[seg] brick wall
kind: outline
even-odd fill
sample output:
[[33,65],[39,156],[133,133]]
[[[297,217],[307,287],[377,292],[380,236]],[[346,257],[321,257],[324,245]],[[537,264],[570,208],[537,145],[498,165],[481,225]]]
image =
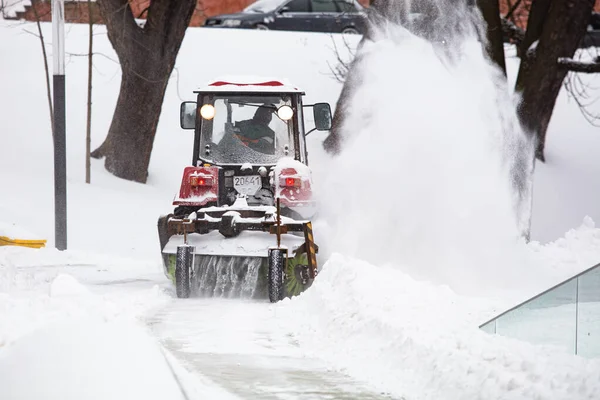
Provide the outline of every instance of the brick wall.
[[[35,11],[37,11],[40,21],[49,22],[52,20],[51,6],[52,0],[31,0],[31,5],[25,6],[25,11],[17,12],[16,15],[16,19],[21,20],[36,21]],[[74,2],[66,0],[65,3],[65,21],[72,23],[89,23],[89,10],[87,2]],[[92,12],[94,23],[103,23],[96,1],[92,2]]]
[[[197,4],[190,22],[190,26],[202,26],[206,18],[217,15],[238,12],[254,2],[256,0],[198,0]],[[25,6],[25,11],[17,13],[16,19],[32,21],[36,20],[33,6],[37,11],[41,21],[51,21],[51,0],[31,0],[32,6]],[[65,0],[65,18],[67,22],[74,23],[88,23],[89,19],[87,2]],[[129,0],[134,17],[143,19],[146,15],[145,11],[150,3],[150,0]],[[92,12],[95,23],[103,23],[98,9],[97,4],[94,0],[92,4]],[[370,0],[359,0],[359,2],[367,6]]]
[[[519,4],[514,10],[511,19],[516,25],[524,29],[526,28],[529,11],[531,6],[532,0],[522,0]],[[500,7],[502,15],[506,15],[512,9],[514,4],[517,4],[517,0],[500,0]],[[600,0],[596,0],[595,11],[600,12]]]

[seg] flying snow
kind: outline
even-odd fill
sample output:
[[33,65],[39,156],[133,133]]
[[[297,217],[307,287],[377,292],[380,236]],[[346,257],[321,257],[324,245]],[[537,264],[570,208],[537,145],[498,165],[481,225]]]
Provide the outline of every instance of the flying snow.
[[[530,203],[528,173],[531,168],[527,161],[532,147],[527,135],[522,131],[516,115],[516,98],[509,92],[501,71],[488,60],[480,36],[482,20],[479,15],[464,8],[461,13],[447,13],[457,18],[463,17],[460,31],[448,29],[429,35],[415,35],[402,26],[391,23],[375,29],[371,39],[365,41],[356,56],[353,81],[358,82],[345,109],[347,116],[340,131],[343,141],[342,152],[332,163],[328,177],[321,181],[320,193],[325,215],[332,227],[328,250],[358,257],[376,263],[392,263],[416,277],[450,285],[455,290],[467,292],[505,285],[522,276],[525,263],[521,235],[527,229]],[[436,5],[444,10],[446,4],[440,0]]]

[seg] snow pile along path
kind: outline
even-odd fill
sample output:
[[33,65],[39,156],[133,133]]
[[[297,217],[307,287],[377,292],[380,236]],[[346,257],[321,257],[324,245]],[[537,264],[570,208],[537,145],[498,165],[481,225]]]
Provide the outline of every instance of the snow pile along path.
[[0,399],[62,399],[66,400],[97,399],[137,399],[158,400],[171,399],[176,400],[185,398],[157,343],[138,325],[120,322],[106,322],[100,319],[73,318],[50,324],[22,338],[0,354]]
[[477,326],[491,306],[486,300],[475,301],[455,295],[449,289],[416,281],[394,268],[378,267],[340,255],[334,255],[324,267],[311,289],[292,301],[286,300],[278,307],[283,329],[293,327],[290,334],[314,354],[326,359],[338,368],[367,381],[378,389],[402,398],[435,399],[540,399],[567,400],[600,398],[600,360],[589,360],[563,353],[560,349],[545,348],[481,332]]
[[170,297],[159,287],[165,281],[151,279],[157,275],[149,269],[114,258],[110,264],[101,257],[44,249],[37,250],[9,246],[0,248],[0,399],[29,399],[50,398],[73,399],[121,399],[142,398],[147,399],[184,398],[157,342],[149,334],[140,321],[141,317],[170,301]]
[[161,271],[154,270],[146,265],[114,257],[109,259],[91,254],[70,252],[61,252],[48,248],[36,250],[10,246],[0,247],[0,342],[8,344],[46,324],[65,318],[78,317],[92,317],[110,321],[135,321],[169,302],[172,297],[161,287],[167,283]]
[[572,229],[565,233],[564,237],[558,239],[553,242],[543,245],[538,242],[529,242],[528,247],[537,262],[545,267],[545,275],[554,277],[556,284],[575,274],[600,263],[600,231],[590,217],[585,217],[580,227],[576,229]]

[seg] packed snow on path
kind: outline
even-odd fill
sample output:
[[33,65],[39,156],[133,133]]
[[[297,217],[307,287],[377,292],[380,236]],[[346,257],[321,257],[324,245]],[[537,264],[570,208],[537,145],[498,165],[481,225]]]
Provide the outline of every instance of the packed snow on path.
[[[578,109],[561,95],[549,132],[549,164],[536,170],[533,231],[544,232],[550,244],[516,242],[512,236],[513,224],[505,219],[510,196],[486,117],[497,115],[490,101],[478,101],[497,88],[489,84],[490,68],[470,46],[463,61],[444,69],[428,44],[403,33],[365,48],[376,61],[362,94],[370,100],[355,105],[374,118],[361,120],[355,145],[335,161],[320,150],[321,132],[309,135],[310,159],[327,219],[315,222],[315,235],[326,261],[313,287],[299,297],[276,304],[194,299],[188,302],[173,299],[173,288],[161,272],[156,225],[157,216],[168,211],[191,151],[191,136],[178,128],[179,96],[190,100],[191,88],[223,74],[239,74],[239,59],[251,75],[288,75],[289,80],[306,90],[309,101],[329,101],[333,106],[341,87],[330,75],[328,63],[336,63],[331,36],[315,34],[189,29],[168,88],[152,158],[148,185],[122,181],[105,172],[101,162],[93,161],[92,185],[83,184],[86,59],[72,56],[67,67],[68,99],[69,251],[0,248],[0,369],[21,362],[13,376],[0,374],[0,398],[8,398],[4,378],[19,383],[30,359],[22,353],[28,348],[38,348],[40,382],[52,385],[53,372],[45,368],[55,360],[61,374],[71,373],[63,336],[70,337],[81,351],[72,364],[110,379],[112,365],[144,362],[149,379],[172,397],[210,393],[211,398],[248,398],[249,393],[270,393],[270,398],[295,398],[289,392],[300,387],[304,394],[324,387],[334,393],[380,393],[391,398],[446,399],[589,399],[600,398],[600,361],[573,356],[561,349],[538,346],[482,333],[477,326],[498,312],[600,261],[600,231],[586,215],[600,220],[599,198],[588,177],[600,171],[594,152],[595,132],[581,120]],[[49,128],[38,39],[22,32],[33,25],[0,21],[0,52],[13,55],[0,62],[1,75],[10,77],[0,98],[4,145],[0,147],[0,186],[9,190],[0,199],[0,222],[47,239],[52,247],[53,223],[51,134]],[[119,85],[119,67],[106,57],[96,57],[93,143],[100,144],[108,128]],[[67,51],[80,54],[86,50],[86,26],[68,26]],[[102,344],[111,350],[101,354],[88,348],[89,329],[103,333]],[[96,45],[99,53],[115,58],[102,27],[97,27]],[[543,206],[539,201],[558,187],[570,193]],[[128,350],[114,338],[118,336],[141,343]],[[115,376],[113,389],[125,393],[128,388]],[[297,55],[293,60],[280,56],[283,47]],[[175,385],[166,370],[172,368],[182,385]],[[199,52],[221,55],[209,62]],[[397,71],[411,71],[410,80],[404,79]],[[65,383],[56,377],[56,391]],[[323,398],[325,393],[316,391],[312,398]],[[100,373],[93,360],[106,367]],[[50,24],[42,24],[49,38]],[[569,157],[557,145],[568,147]],[[343,204],[328,202],[342,197]],[[406,51],[412,58],[396,56]],[[220,367],[210,372],[211,362]]]

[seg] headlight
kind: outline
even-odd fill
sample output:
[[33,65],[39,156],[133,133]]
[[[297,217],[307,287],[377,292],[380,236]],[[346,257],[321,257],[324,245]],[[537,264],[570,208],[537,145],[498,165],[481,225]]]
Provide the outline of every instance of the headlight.
[[211,120],[214,118],[215,114],[215,109],[213,105],[211,104],[205,104],[201,107],[200,112],[202,117],[207,120]]
[[242,20],[231,19],[227,19],[223,21],[222,26],[227,27],[236,27],[240,25],[241,25]]
[[288,121],[289,120],[293,117],[294,113],[293,109],[290,106],[286,105],[282,105],[277,111],[277,113],[280,119],[284,121]]

